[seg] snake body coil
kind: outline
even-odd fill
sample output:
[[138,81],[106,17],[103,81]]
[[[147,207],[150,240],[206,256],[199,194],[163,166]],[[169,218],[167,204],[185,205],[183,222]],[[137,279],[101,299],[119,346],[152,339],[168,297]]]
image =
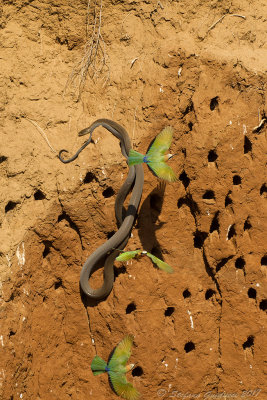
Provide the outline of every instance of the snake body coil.
[[[98,248],[88,257],[83,266],[80,276],[80,285],[83,292],[89,297],[98,300],[105,298],[109,294],[112,289],[114,280],[114,270],[113,263],[119,252],[113,248],[123,249],[127,244],[136,215],[142,194],[144,178],[143,168],[142,165],[130,166],[128,175],[117,195],[115,203],[115,211],[117,222],[119,226],[118,230],[111,238]],[[59,154],[59,158],[62,162],[67,163],[75,160],[80,152],[90,143],[93,131],[99,126],[102,126],[112,133],[116,137],[120,140],[122,154],[128,159],[129,150],[131,149],[131,144],[129,136],[126,130],[120,125],[112,120],[104,119],[98,119],[89,127],[82,130],[79,134],[79,137],[89,133],[89,138],[73,157],[67,160],[62,159],[61,154],[66,150],[61,150]],[[91,288],[88,281],[91,275],[101,262],[104,263],[104,281],[102,286],[98,289]],[[127,210],[125,216],[123,216],[123,204],[127,196],[132,188],[132,192]]]

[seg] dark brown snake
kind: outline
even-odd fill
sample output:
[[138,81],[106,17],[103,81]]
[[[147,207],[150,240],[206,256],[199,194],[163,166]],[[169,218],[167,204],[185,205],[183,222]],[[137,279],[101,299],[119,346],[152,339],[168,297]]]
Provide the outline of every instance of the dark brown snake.
[[[98,300],[105,298],[109,294],[112,289],[114,280],[114,270],[113,263],[118,254],[118,247],[121,251],[127,244],[136,215],[141,198],[143,189],[144,175],[142,165],[129,166],[128,175],[124,183],[118,192],[115,203],[115,213],[119,229],[113,236],[98,248],[88,257],[83,266],[80,276],[80,286],[83,292],[90,298]],[[81,151],[91,142],[93,132],[98,126],[102,126],[112,133],[115,137],[119,139],[122,153],[127,159],[131,145],[130,139],[126,130],[120,124],[108,119],[98,119],[88,127],[79,132],[79,137],[89,133],[89,138],[81,147],[71,159],[64,160],[60,155],[67,150],[61,150],[59,153],[59,159],[64,163],[68,163],[76,159]],[[100,263],[104,264],[104,281],[102,286],[98,289],[91,288],[88,281],[91,275]],[[125,216],[123,214],[123,205],[126,198],[132,188],[132,193]]]

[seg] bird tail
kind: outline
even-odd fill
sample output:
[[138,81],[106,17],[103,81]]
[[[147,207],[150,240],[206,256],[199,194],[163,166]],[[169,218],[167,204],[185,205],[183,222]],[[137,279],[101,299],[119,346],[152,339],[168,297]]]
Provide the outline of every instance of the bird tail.
[[94,375],[98,375],[104,372],[105,372],[105,367],[106,369],[107,364],[102,358],[96,355],[93,360],[91,364],[91,368]]
[[129,154],[128,160],[129,166],[143,163],[144,157],[142,154],[132,149],[130,149]]

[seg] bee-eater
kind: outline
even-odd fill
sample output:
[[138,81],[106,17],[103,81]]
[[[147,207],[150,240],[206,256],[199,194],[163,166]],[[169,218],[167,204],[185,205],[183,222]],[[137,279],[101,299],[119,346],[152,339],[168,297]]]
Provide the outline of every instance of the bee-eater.
[[129,155],[128,160],[129,166],[137,164],[146,163],[154,175],[156,175],[158,178],[173,182],[177,180],[177,178],[174,172],[171,167],[165,163],[174,155],[169,154],[165,154],[169,148],[171,144],[173,135],[173,129],[170,127],[166,127],[158,134],[150,147],[147,152],[145,156],[142,154],[132,149],[129,151]]
[[126,261],[136,257],[137,258],[145,255],[149,257],[158,267],[166,272],[171,273],[173,273],[173,271],[172,267],[168,264],[164,262],[155,256],[148,252],[143,250],[137,250],[133,251],[123,252],[115,259],[118,261]]
[[103,359],[97,355],[94,358],[91,364],[91,368],[94,375],[98,375],[104,372],[108,373],[110,383],[112,388],[117,395],[127,400],[136,400],[140,398],[140,393],[134,388],[132,384],[127,381],[125,374],[133,368],[134,364],[125,365],[127,362],[131,354],[131,349],[134,339],[133,335],[126,335],[122,341],[116,346],[114,350],[111,354],[107,364]]

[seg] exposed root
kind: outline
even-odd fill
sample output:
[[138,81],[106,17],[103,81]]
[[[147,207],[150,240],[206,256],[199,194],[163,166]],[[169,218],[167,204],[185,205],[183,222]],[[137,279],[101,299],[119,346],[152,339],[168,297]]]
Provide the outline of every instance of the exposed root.
[[108,57],[106,51],[106,45],[101,33],[102,11],[102,0],[95,0],[94,7],[92,11],[94,22],[90,27],[91,0],[88,0],[86,22],[86,40],[83,58],[73,70],[67,82],[66,86],[74,84],[75,88],[78,92],[78,96],[77,101],[79,101],[84,88],[87,76],[89,76],[94,83],[102,74],[103,83],[103,87],[106,85],[109,79],[110,73],[109,67],[107,63]]
[[229,13],[225,14],[221,17],[214,23],[209,27],[206,33],[206,35],[219,23],[227,16],[230,16],[239,17],[243,19],[246,19],[246,17],[242,15],[236,14],[227,14]]

